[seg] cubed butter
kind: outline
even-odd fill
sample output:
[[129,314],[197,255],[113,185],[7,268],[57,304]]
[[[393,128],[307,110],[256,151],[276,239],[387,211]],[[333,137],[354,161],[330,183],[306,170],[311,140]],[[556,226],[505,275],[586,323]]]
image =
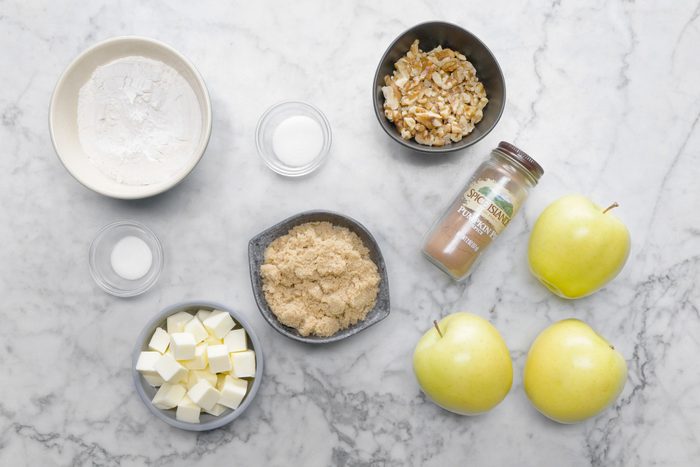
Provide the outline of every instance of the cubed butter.
[[228,372],[224,373],[220,373],[216,374],[217,380],[215,386],[220,392],[223,387],[224,383],[227,376],[230,376]]
[[230,353],[233,367],[232,375],[239,378],[250,377],[254,377],[256,369],[255,354],[253,350],[245,350],[247,351]]
[[215,416],[219,416],[223,414],[227,409],[225,406],[219,404],[215,404],[213,408],[210,410],[202,410],[205,412]]
[[195,317],[185,324],[184,328],[184,332],[191,334],[195,338],[195,342],[199,343],[205,340],[209,335],[207,331],[199,319]]
[[217,375],[213,374],[206,370],[194,370],[189,372],[187,384],[187,388],[190,389],[198,382],[202,380],[208,381],[210,385],[215,386],[217,383]]
[[187,393],[188,397],[196,404],[200,407],[206,410],[211,410],[218,402],[220,395],[219,391],[214,388],[210,383],[205,380],[201,380],[190,389]]
[[166,353],[165,355],[160,356],[154,367],[157,373],[168,383],[177,383],[187,377],[188,373],[187,369],[174,359],[172,355]]
[[200,309],[196,314],[195,316],[199,319],[200,322],[202,322],[208,317],[211,315],[212,311],[208,310]]
[[161,358],[161,354],[156,351],[142,351],[139,355],[136,365],[136,370],[143,374],[148,374],[152,375],[156,374],[155,363]]
[[218,345],[207,346],[207,356],[209,364],[209,368],[212,373],[218,373],[232,370],[231,369],[231,361],[229,357],[229,353],[226,345],[222,344]]
[[206,318],[203,324],[209,333],[218,339],[222,339],[235,325],[233,320],[229,313],[215,310],[210,316]]
[[171,334],[179,332],[183,332],[185,324],[191,320],[193,316],[186,312],[178,312],[168,317],[166,321],[168,334]]
[[247,334],[243,328],[235,329],[236,323],[228,312],[217,310],[212,311],[201,309],[195,313],[179,312],[167,317],[165,326],[156,328],[148,343],[148,350],[139,353],[135,367],[147,383],[158,389],[152,400],[154,407],[163,410],[175,409],[176,420],[189,423],[200,423],[201,413],[204,412],[218,417],[230,410],[238,408],[247,394],[250,381],[242,379],[254,377],[256,369],[255,353],[248,348]]
[[170,335],[170,347],[173,357],[177,360],[189,360],[194,358],[196,343],[195,338],[192,334],[185,332],[178,332]]
[[223,340],[221,339],[217,339],[217,338],[213,336],[210,336],[205,339],[204,343],[211,346],[212,345],[219,345],[223,343]]
[[238,352],[247,350],[247,344],[246,333],[243,328],[238,328],[230,331],[224,336],[223,341],[227,347],[229,352]]
[[167,332],[163,328],[158,327],[155,331],[150,341],[148,346],[151,350],[159,352],[161,354],[165,353],[170,343],[170,338]]
[[190,370],[202,370],[206,368],[208,363],[207,356],[207,344],[203,343],[199,343],[195,348],[195,354],[193,358],[189,360],[182,361],[181,364]]
[[148,384],[154,387],[158,387],[162,386],[165,382],[159,374],[155,373],[153,374],[144,374],[142,375]]
[[161,376],[156,372],[155,367],[156,362],[160,359],[161,355],[158,351],[142,351],[139,355],[136,365],[136,368],[141,374],[148,384],[154,387],[159,387],[165,382]]
[[176,411],[176,418],[177,420],[189,423],[199,423],[200,417],[201,408],[196,404],[186,395],[185,395],[182,400],[178,403]]
[[247,392],[248,385],[248,381],[226,375],[222,388],[220,388],[220,397],[218,403],[235,410],[240,404]]
[[160,409],[167,410],[176,407],[185,395],[186,393],[185,385],[164,383],[156,393],[152,401],[154,406]]

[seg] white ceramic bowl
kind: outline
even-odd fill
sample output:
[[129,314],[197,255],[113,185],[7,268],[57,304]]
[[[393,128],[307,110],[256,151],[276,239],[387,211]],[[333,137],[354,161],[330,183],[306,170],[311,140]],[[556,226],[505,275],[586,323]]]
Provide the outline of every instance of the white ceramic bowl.
[[[131,36],[110,38],[93,46],[74,59],[61,76],[52,95],[49,111],[49,125],[51,138],[58,157],[67,170],[82,184],[91,190],[110,197],[124,199],[136,199],[150,197],[168,190],[184,179],[201,159],[210,138],[212,117],[210,100],[205,83],[195,67],[182,55],[172,48],[153,39]],[[78,97],[80,89],[89,79],[97,67],[121,58],[135,55],[161,61],[173,68],[189,83],[197,98],[201,112],[202,128],[198,143],[187,164],[170,178],[160,183],[147,185],[132,185],[122,184],[105,175],[90,162],[79,141],[77,118]]]

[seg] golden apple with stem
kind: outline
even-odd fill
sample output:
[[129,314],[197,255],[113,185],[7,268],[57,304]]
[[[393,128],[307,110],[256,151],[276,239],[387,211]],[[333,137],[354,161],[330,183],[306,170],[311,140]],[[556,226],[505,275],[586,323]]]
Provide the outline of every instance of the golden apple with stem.
[[531,346],[526,360],[523,379],[525,391],[532,404],[543,414],[551,419],[561,423],[577,423],[598,414],[614,403],[624,388],[627,377],[627,367],[623,356],[610,344],[585,323],[576,319],[567,319],[551,325],[539,334]]
[[504,399],[511,387],[513,375],[512,364],[508,348],[498,331],[489,321],[474,314],[463,312],[448,315],[438,322],[422,336],[415,349],[413,360],[414,371],[421,389],[433,402],[447,410],[461,415],[475,415],[489,411]]
[[531,271],[549,290],[562,297],[571,299],[584,297],[595,292],[618,275],[628,258],[630,247],[630,235],[625,225],[609,211],[618,206],[616,202],[604,209],[582,195],[570,195],[563,197],[549,205],[538,218],[531,233],[528,250],[528,258]]

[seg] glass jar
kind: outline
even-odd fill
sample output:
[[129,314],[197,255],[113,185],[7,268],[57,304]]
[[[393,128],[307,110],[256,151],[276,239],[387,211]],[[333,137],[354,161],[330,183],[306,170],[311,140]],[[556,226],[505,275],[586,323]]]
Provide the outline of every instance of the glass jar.
[[544,172],[541,166],[522,150],[507,142],[502,142],[491,153],[490,157],[486,162],[482,163],[447,210],[439,219],[428,233],[423,248],[423,252],[427,258],[442,270],[458,281],[466,278],[478,258],[498,235],[506,228]]

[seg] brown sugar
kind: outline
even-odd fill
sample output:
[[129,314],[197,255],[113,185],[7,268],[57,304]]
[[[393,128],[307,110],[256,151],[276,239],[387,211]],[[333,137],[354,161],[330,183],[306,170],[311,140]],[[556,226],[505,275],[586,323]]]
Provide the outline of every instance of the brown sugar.
[[376,266],[369,256],[369,251],[358,236],[347,228],[335,226],[328,222],[310,222],[293,228],[287,234],[276,239],[267,247],[261,273],[265,297],[270,308],[282,324],[295,328],[303,336],[313,335],[327,337],[364,319],[376,302],[380,277]]

